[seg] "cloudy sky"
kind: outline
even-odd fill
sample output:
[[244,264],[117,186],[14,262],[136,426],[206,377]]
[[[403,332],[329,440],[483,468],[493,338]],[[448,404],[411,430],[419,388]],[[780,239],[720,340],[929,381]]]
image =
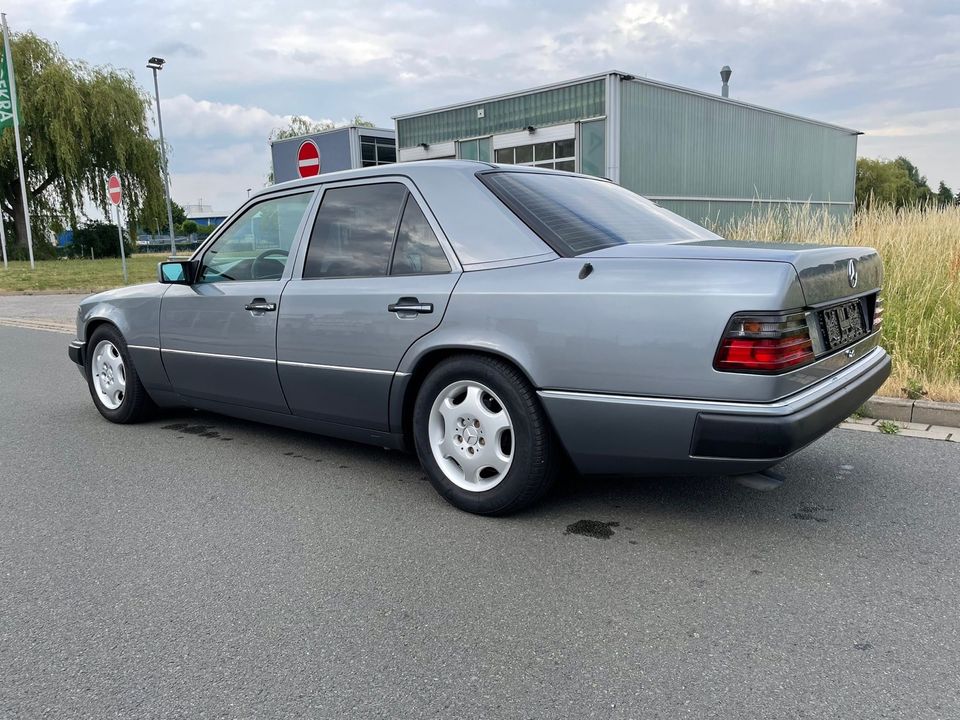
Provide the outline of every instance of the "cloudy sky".
[[732,66],[731,97],[863,130],[859,154],[875,157],[909,156],[935,189],[940,179],[960,190],[960,4],[954,0],[873,1],[869,0],[688,0],[682,3],[507,0],[380,2],[324,0],[261,1],[7,0],[5,8],[12,31],[32,30],[58,43],[67,56],[132,69],[138,81],[152,92],[152,79],[143,62],[152,54],[164,56],[169,63],[161,74],[161,98],[175,199],[183,205],[202,201],[226,212],[246,197],[246,188],[262,186],[269,167],[268,134],[293,114],[338,121],[360,114],[380,126],[392,127],[392,115],[614,69],[711,92],[719,92],[718,70],[724,63]]

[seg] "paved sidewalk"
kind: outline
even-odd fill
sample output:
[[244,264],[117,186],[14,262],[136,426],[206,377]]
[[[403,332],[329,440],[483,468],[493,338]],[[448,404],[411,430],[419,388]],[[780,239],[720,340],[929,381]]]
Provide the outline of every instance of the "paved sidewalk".
[[75,321],[78,303],[87,295],[81,294],[52,294],[50,295],[0,295],[0,321],[11,321],[3,324],[20,324],[13,321],[46,321],[70,326],[71,330],[75,325]]

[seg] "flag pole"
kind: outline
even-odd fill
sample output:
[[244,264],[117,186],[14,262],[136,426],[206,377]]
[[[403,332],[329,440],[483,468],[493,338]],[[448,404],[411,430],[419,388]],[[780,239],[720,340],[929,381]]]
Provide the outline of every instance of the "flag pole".
[[23,162],[19,124],[18,99],[15,80],[10,37],[5,13],[0,13],[2,24],[6,59],[9,77],[16,148],[19,170],[19,174],[26,229],[26,235],[31,269],[35,269],[34,257],[32,243],[32,234],[26,181]]

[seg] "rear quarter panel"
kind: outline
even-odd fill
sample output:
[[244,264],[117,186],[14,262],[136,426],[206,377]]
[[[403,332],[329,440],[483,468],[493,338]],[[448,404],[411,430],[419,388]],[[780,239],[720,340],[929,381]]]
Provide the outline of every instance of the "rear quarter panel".
[[593,273],[580,280],[583,259],[561,259],[530,265],[464,273],[453,294],[440,327],[413,345],[399,369],[411,372],[419,358],[432,349],[448,347],[473,348],[503,355],[522,367],[536,388],[633,395],[766,402],[809,386],[821,369],[805,369],[773,377],[716,372],[712,365],[718,342],[731,315],[738,311],[798,308],[805,304],[795,269],[789,263],[665,258],[593,259]]

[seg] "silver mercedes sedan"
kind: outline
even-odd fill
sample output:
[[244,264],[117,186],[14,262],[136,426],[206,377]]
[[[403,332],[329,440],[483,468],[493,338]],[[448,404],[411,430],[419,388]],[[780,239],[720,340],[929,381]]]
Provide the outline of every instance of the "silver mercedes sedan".
[[414,449],[437,492],[460,509],[483,514],[510,513],[541,499],[566,461],[585,474],[769,476],[769,468],[821,436],[862,404],[888,377],[891,360],[877,342],[882,319],[882,260],[870,248],[730,242],[610,182],[570,173],[459,161],[430,161],[343,172],[271,187],[251,197],[190,258],[159,263],[158,282],[95,294],[81,302],[69,356],[80,367],[97,410],[110,422],[129,423],[146,419],[159,407],[185,406],[397,449]]

